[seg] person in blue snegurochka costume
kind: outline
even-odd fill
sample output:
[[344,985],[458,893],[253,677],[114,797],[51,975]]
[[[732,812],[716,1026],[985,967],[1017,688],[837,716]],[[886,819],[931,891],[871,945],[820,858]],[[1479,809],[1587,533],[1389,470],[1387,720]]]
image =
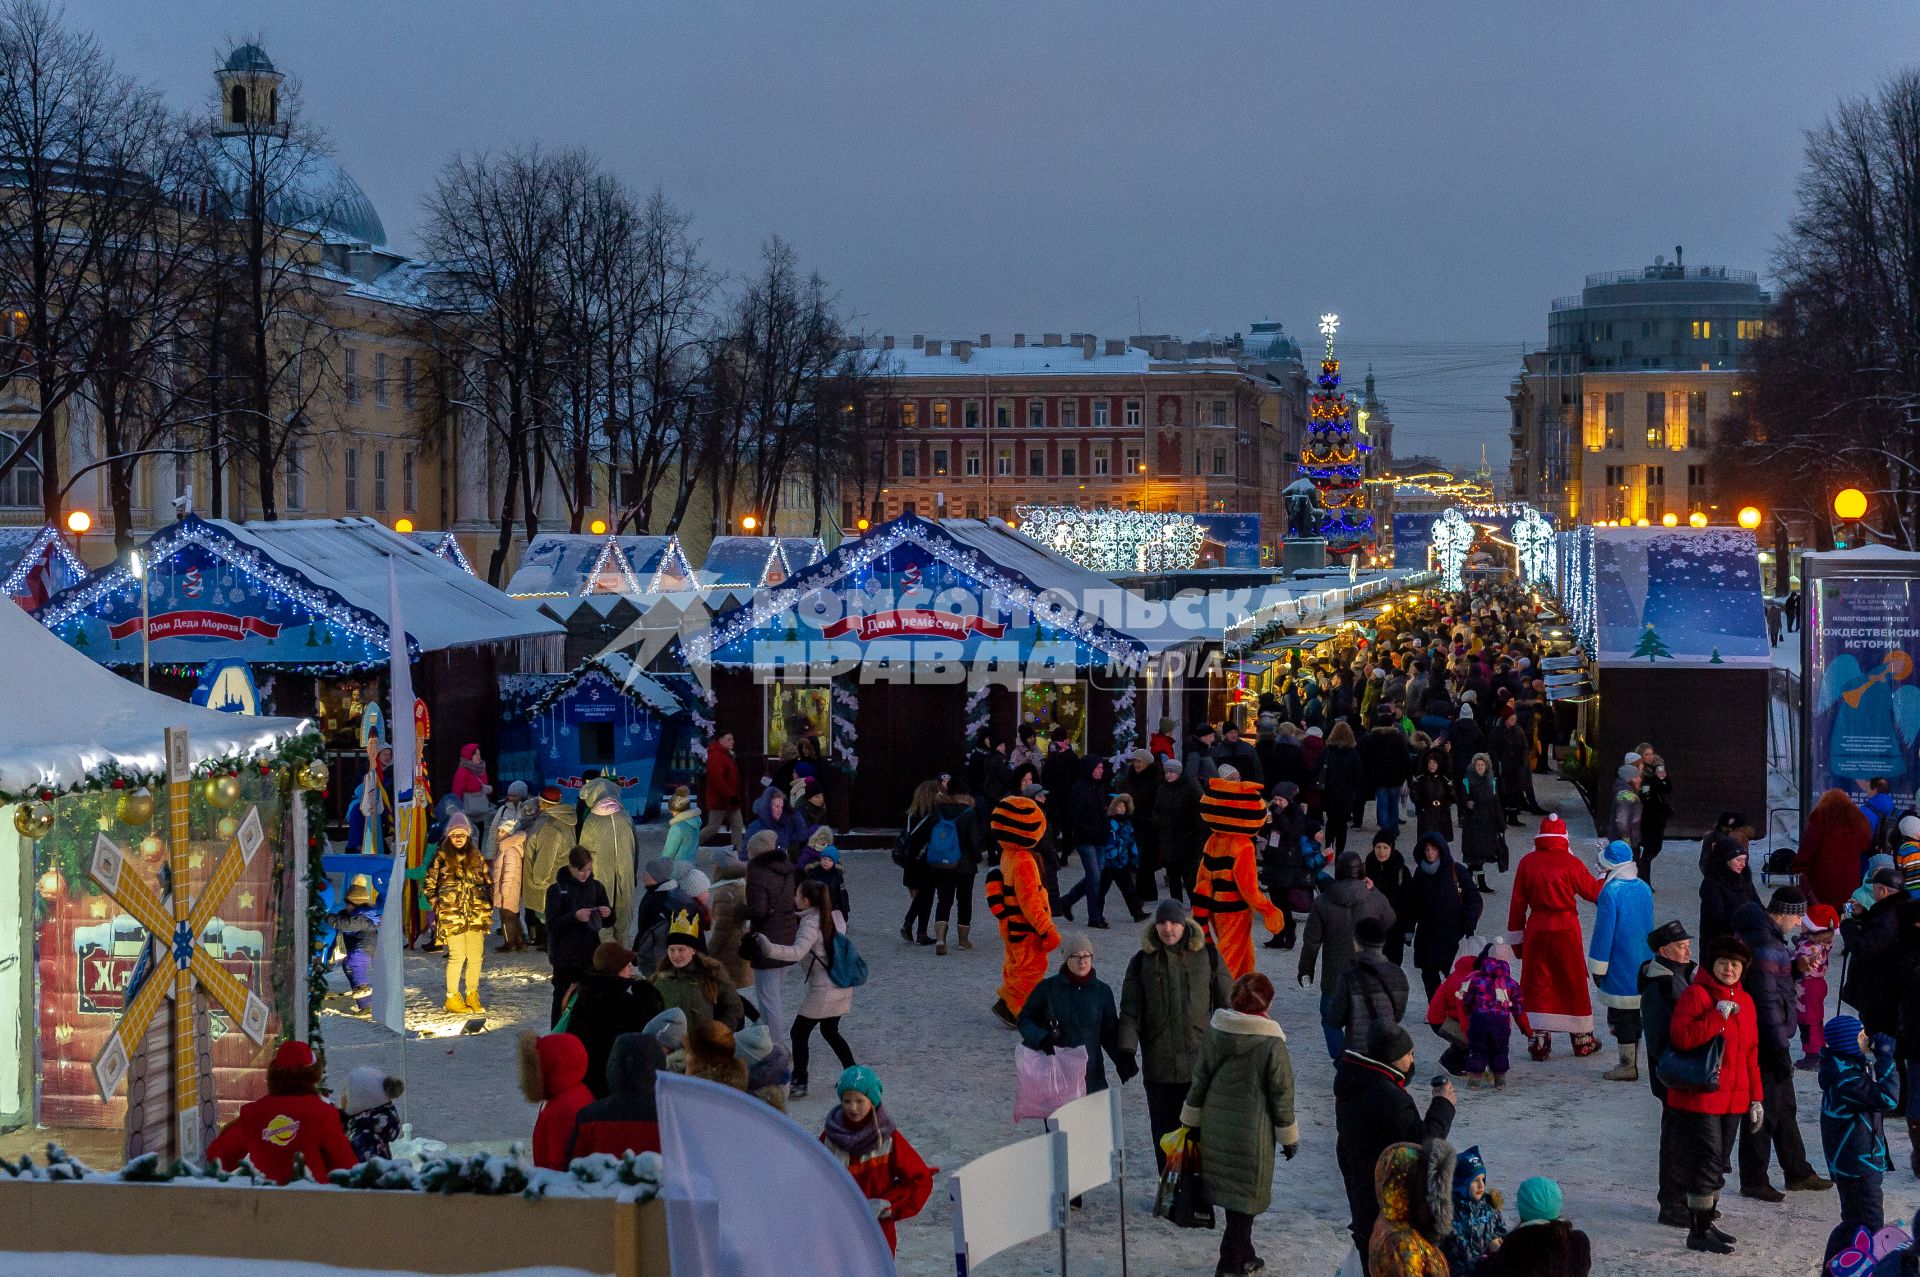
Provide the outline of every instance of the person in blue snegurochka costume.
[[1589,965],[1600,999],[1607,1007],[1607,1022],[1619,1045],[1619,1064],[1602,1075],[1609,1081],[1637,1081],[1641,1033],[1639,971],[1654,956],[1646,938],[1654,926],[1652,891],[1639,877],[1630,844],[1618,839],[1609,842],[1596,859],[1604,880],[1588,951]]

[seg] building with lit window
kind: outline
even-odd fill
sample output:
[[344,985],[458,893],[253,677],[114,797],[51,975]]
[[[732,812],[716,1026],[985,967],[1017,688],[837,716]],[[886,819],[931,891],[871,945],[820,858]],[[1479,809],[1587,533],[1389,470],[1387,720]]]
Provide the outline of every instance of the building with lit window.
[[1673,263],[1659,257],[1647,268],[1589,275],[1581,294],[1556,299],[1550,307],[1548,348],[1524,355],[1523,369],[1510,388],[1513,499],[1534,504],[1570,522],[1622,521],[1659,523],[1669,512],[1682,522],[1696,510],[1713,516],[1718,502],[1708,453],[1718,423],[1729,417],[1742,390],[1744,353],[1768,322],[1772,302],[1753,273],[1720,266],[1684,267],[1677,249]]
[[873,432],[875,454],[865,468],[877,481],[864,494],[842,483],[843,516],[849,525],[915,513],[923,517],[1014,518],[1020,505],[1069,505],[1083,508],[1261,514],[1263,539],[1272,543],[1285,531],[1279,494],[1291,476],[1305,414],[1305,378],[1293,343],[1269,323],[1253,350],[1242,339],[1147,337],[1103,340],[1090,334],[1013,335],[1010,340],[913,338],[911,347],[897,347],[887,338],[886,402],[868,409],[892,415],[887,429]]

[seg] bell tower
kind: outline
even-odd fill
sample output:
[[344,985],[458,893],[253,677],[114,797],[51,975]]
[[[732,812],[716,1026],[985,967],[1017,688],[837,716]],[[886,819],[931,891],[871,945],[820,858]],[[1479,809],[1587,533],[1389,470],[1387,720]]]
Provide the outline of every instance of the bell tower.
[[216,75],[220,93],[220,117],[216,133],[223,136],[259,132],[284,133],[287,129],[281,119],[279,89],[284,78],[261,48],[248,42],[233,49]]

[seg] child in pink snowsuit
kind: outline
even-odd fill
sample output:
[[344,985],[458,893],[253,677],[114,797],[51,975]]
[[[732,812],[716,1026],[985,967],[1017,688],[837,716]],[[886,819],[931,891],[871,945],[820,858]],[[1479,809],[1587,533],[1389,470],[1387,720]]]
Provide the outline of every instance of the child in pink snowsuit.
[[1800,1070],[1818,1069],[1824,1042],[1823,1030],[1827,992],[1827,972],[1838,918],[1832,906],[1821,904],[1810,908],[1806,927],[1796,935],[1793,946],[1794,968],[1797,974],[1798,1023],[1804,1054],[1795,1066]]
[[1508,962],[1484,953],[1474,974],[1457,994],[1463,1000],[1467,1014],[1467,1049],[1465,1068],[1472,1085],[1492,1084],[1503,1088],[1509,1067],[1509,1047],[1512,1025],[1517,1020],[1523,1033],[1530,1036],[1532,1031],[1524,1009],[1521,987],[1511,974]]

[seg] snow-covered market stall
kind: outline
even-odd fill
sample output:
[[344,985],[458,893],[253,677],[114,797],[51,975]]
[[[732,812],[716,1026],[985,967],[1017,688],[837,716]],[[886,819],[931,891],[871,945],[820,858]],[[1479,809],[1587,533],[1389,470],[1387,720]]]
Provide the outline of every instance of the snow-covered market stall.
[[1752,531],[1727,527],[1581,527],[1558,536],[1557,593],[1580,646],[1591,660],[1595,697],[1587,714],[1586,735],[1596,760],[1599,800],[1605,802],[1618,760],[1642,741],[1650,742],[1684,784],[1674,785],[1672,834],[1703,833],[1725,809],[1741,810],[1758,821],[1767,806],[1768,679],[1772,660],[1763,607],[1759,547]]
[[312,718],[321,728],[336,781],[331,790],[336,820],[367,762],[358,733],[366,705],[385,701],[391,575],[400,592],[414,661],[415,692],[432,709],[431,734],[423,749],[437,793],[444,789],[463,745],[474,741],[492,763],[499,720],[498,674],[561,670],[561,627],[530,604],[509,597],[398,532],[366,518],[235,523],[189,515],[152,535],[140,549],[144,580],[127,561],[109,565],[51,599],[34,615],[54,633],[94,660],[138,678],[145,660],[155,689],[188,700],[210,661],[246,662],[258,687],[263,710]]
[[757,590],[782,583],[797,568],[789,563],[782,543],[778,538],[743,535],[724,535],[713,538],[699,574],[701,584],[706,587]]
[[564,675],[513,676],[503,680],[498,785],[524,780],[535,793],[546,784],[577,792],[589,773],[614,781],[630,816],[644,820],[657,808],[666,783],[688,783],[694,769],[685,758],[687,715],[678,698],[663,684],[638,669],[626,655],[611,653],[589,658]]
[[[1010,736],[1019,723],[1067,727],[1081,753],[1133,747],[1140,740],[1138,689],[1150,647],[1098,614],[1144,601],[993,520],[927,521],[908,514],[841,544],[819,562],[714,619],[711,631],[684,639],[684,652],[697,680],[711,673],[709,705],[692,707],[700,729],[733,733],[743,776],[759,776],[763,762],[806,735],[818,738],[839,774],[859,777],[857,786],[829,785],[830,804],[850,798],[840,819],[881,826],[897,823],[916,784],[942,771],[959,772],[970,733],[986,725]],[[888,743],[861,753],[861,740]]]
[[676,535],[600,535],[550,532],[533,537],[506,587],[506,593],[523,598],[546,598],[600,594],[650,595],[692,589],[699,585],[694,571]]
[[[318,845],[307,838],[325,779],[317,735],[305,721],[216,713],[149,692],[82,657],[16,607],[0,607],[0,790],[0,853],[13,871],[0,876],[0,1131],[0,1152],[40,1151],[49,1137],[114,1161],[127,1131],[135,1151],[164,1142],[182,1089],[176,1079],[173,1007],[189,992],[185,1041],[195,1045],[190,1118],[205,1129],[263,1091],[265,1063],[280,1036],[308,1034],[306,886],[318,870]],[[170,757],[168,732],[186,733]],[[176,960],[184,953],[192,964],[176,978]]]
[[86,577],[87,568],[68,544],[65,535],[50,523],[35,527],[0,527],[0,589],[22,607],[31,611],[45,602],[49,596]]

